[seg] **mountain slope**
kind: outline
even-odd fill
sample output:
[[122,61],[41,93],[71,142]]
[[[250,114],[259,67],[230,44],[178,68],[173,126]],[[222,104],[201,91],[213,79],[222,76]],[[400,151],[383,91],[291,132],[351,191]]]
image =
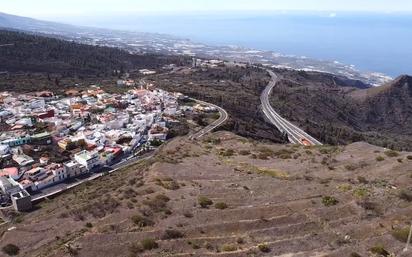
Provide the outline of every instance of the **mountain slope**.
[[114,48],[85,45],[46,37],[31,35],[14,31],[0,30],[0,45],[2,45],[0,53],[0,71],[17,72],[35,72],[62,73],[72,75],[84,75],[89,76],[103,74],[109,74],[116,70],[120,70],[125,71],[129,69],[150,68],[156,68],[168,63],[184,58],[176,58],[171,56],[149,55],[132,55],[125,51]]
[[404,75],[398,78],[392,83],[385,87],[379,92],[372,95],[363,100],[362,105],[365,109],[364,120],[369,124],[370,129],[378,129],[385,132],[392,133],[406,134],[407,135],[412,136],[412,77]]
[[[40,203],[36,211],[19,215],[15,213],[4,211],[6,221],[11,217],[11,223],[0,227],[0,247],[10,243],[20,247],[19,256],[42,256],[46,257],[79,256],[86,257],[151,256],[213,257],[288,256],[302,257],[313,256],[371,256],[369,249],[378,245],[393,253],[399,254],[404,246],[405,237],[392,236],[408,231],[412,207],[410,203],[410,166],[412,161],[407,159],[408,153],[401,153],[395,158],[386,157],[383,149],[363,143],[358,143],[343,147],[313,147],[274,145],[246,139],[226,132],[218,132],[208,138],[194,142],[184,138],[178,138],[163,146],[154,158],[128,167],[93,182],[84,184],[54,198]],[[384,155],[386,160],[378,162],[375,157]],[[151,247],[149,243],[154,241],[157,247]]]
[[365,140],[369,142],[387,147],[403,149],[411,149],[412,137],[412,118],[411,77],[403,76],[381,88],[366,88],[362,86],[352,87],[353,83],[345,86],[333,80],[323,78],[319,81],[319,74],[315,74],[303,72],[276,70],[281,75],[282,79],[274,89],[272,93],[271,104],[282,114],[287,118],[298,124],[325,143],[334,144],[343,144]]

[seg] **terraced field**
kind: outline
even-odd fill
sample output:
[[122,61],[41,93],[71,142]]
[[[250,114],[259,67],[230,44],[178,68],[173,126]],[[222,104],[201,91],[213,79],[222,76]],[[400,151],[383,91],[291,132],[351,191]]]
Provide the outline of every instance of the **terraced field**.
[[[183,138],[177,139],[164,146],[156,157],[146,162],[134,165],[120,172],[40,204],[37,211],[14,218],[14,222],[2,227],[1,246],[10,243],[19,246],[21,256],[154,256],[285,256],[369,256],[382,249],[399,257],[404,244],[402,234],[412,217],[412,195],[409,190],[412,180],[412,161],[409,153],[401,153],[389,151],[363,143],[358,143],[343,147],[311,147],[265,144],[242,138],[226,132],[219,132],[201,141],[193,142]],[[7,232],[11,226],[17,227]]]

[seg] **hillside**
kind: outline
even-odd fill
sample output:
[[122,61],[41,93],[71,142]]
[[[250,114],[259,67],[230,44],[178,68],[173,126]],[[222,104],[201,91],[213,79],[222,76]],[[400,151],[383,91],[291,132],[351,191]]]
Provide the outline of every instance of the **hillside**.
[[323,142],[331,144],[343,144],[365,140],[373,144],[399,149],[412,149],[412,106],[410,77],[404,76],[381,88],[370,88],[359,85],[343,86],[335,80],[319,79],[319,74],[300,72],[277,70],[283,80],[273,89],[271,103],[276,110],[289,119],[298,124]]
[[404,246],[411,218],[410,166],[412,157],[410,153],[399,153],[362,143],[358,143],[342,147],[309,147],[267,144],[239,137],[227,132],[220,132],[198,142],[193,142],[183,138],[176,139],[164,146],[156,157],[131,166],[114,174],[77,188],[53,199],[43,202],[31,213],[15,216],[11,212],[7,216],[14,217],[12,223],[0,227],[0,245],[13,244],[19,247],[21,256],[139,256],[222,256],[226,257],[259,256],[371,256],[372,252],[383,251],[399,254]]
[[268,75],[265,71],[251,67],[236,67],[222,66],[224,67],[193,69],[185,69],[181,72],[177,72],[162,74],[152,77],[150,81],[157,86],[169,91],[177,91],[192,97],[210,102],[220,106],[226,110],[229,114],[229,119],[224,128],[240,135],[252,138],[269,140],[280,143],[287,141],[281,133],[275,128],[266,122],[260,112],[260,93],[266,86],[269,81]]
[[88,76],[109,76],[114,70],[125,71],[132,69],[153,68],[157,68],[169,63],[178,59],[171,57],[151,55],[133,55],[121,50],[114,48],[85,45],[75,43],[46,37],[32,35],[11,31],[0,30],[0,45],[2,45],[0,53],[0,71],[17,72],[35,72],[58,73],[67,76],[81,75]]

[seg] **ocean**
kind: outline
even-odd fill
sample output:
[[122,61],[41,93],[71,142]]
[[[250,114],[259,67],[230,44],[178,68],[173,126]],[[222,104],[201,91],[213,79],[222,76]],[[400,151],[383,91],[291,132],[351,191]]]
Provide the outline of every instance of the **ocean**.
[[261,50],[270,50],[283,54],[301,56],[350,64],[362,71],[380,72],[395,77],[401,74],[412,74],[412,14],[402,13],[342,13],[324,12],[320,13],[292,12],[277,12],[275,13],[232,13],[150,16],[128,15],[109,19],[105,17],[77,21],[82,24],[117,29],[122,29],[170,34],[190,39],[194,41],[212,45],[236,45]]

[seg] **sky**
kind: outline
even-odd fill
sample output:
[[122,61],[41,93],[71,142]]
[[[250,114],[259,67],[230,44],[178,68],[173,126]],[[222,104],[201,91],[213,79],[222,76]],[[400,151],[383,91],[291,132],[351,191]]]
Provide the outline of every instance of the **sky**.
[[0,12],[10,13],[13,14],[38,18],[50,18],[103,15],[108,14],[114,15],[119,14],[130,14],[134,13],[145,14],[180,13],[187,13],[199,11],[204,12],[231,11],[256,11],[287,10],[328,11],[360,11],[383,12],[412,12],[412,0],[286,0],[183,0],[0,0]]

